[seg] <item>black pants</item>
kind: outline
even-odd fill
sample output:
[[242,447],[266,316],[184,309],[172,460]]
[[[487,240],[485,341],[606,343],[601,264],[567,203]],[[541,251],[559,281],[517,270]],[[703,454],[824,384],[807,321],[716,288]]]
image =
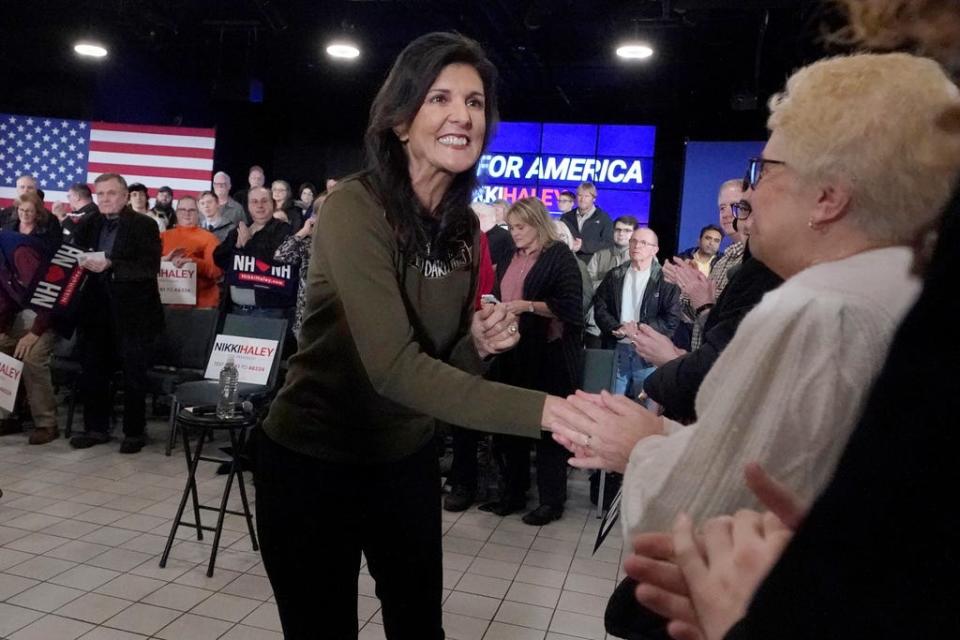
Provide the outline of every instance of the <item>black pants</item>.
[[588,333],[584,333],[583,340],[585,348],[596,349],[602,348],[602,340],[601,336],[595,336]]
[[464,487],[471,492],[477,492],[478,474],[478,462],[477,457],[479,440],[486,435],[474,430],[452,426],[453,459],[449,479],[449,484],[454,487]]
[[286,449],[263,434],[259,441],[256,480],[257,527],[264,565],[272,585],[286,640],[354,640],[358,635],[357,596],[361,551],[365,554],[381,602],[385,635],[391,640],[442,640],[442,563],[439,471],[435,448],[431,443],[409,457],[393,463],[360,466],[329,463]]
[[82,374],[80,380],[80,388],[83,398],[85,431],[105,433],[109,431],[112,400],[110,383],[115,371],[121,369],[123,384],[123,434],[128,437],[140,437],[144,435],[146,420],[146,402],[147,375],[153,342],[153,337],[118,330],[112,319],[82,327],[78,336],[81,352]]
[[[537,454],[536,464],[537,474],[537,482],[540,504],[562,508],[566,500],[567,462],[570,455],[568,451],[553,440],[549,432],[542,432],[539,440],[535,441]],[[531,439],[515,436],[496,435],[493,440],[498,462],[501,466],[503,482],[500,500],[512,502],[523,502],[530,483],[530,459],[529,455]]]

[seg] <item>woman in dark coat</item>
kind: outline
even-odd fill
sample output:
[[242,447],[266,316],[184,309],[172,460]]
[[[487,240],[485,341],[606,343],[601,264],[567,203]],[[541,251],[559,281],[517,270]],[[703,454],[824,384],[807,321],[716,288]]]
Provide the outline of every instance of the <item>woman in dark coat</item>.
[[290,224],[294,232],[299,231],[303,225],[303,211],[295,202],[293,197],[292,190],[288,182],[284,180],[275,180],[271,186],[271,192],[274,208],[274,216]]
[[[497,358],[488,376],[496,381],[564,397],[574,392],[578,386],[581,368],[584,317],[581,276],[575,255],[558,237],[543,203],[534,197],[515,202],[506,217],[516,247],[512,259],[497,265],[497,283],[493,293],[519,318],[520,340],[515,349]],[[546,433],[537,443],[537,481],[541,505],[522,518],[528,524],[540,526],[561,518],[566,497],[567,452]],[[494,436],[502,468],[503,480],[499,501],[483,505],[481,509],[504,515],[524,509],[526,502],[525,492],[529,486],[529,440],[512,436]]]

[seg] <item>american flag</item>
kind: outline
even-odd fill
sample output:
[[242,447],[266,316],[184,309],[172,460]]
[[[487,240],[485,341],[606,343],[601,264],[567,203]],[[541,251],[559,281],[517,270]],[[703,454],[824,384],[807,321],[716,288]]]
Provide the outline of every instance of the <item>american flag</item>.
[[17,177],[27,174],[35,176],[47,202],[65,201],[68,188],[78,182],[92,185],[95,178],[102,173],[115,172],[124,176],[128,183],[140,182],[147,186],[151,196],[163,185],[173,188],[176,197],[184,193],[194,194],[211,188],[215,134],[215,129],[165,126],[134,125],[7,114],[0,114],[0,205],[7,205],[16,194],[15,189]]

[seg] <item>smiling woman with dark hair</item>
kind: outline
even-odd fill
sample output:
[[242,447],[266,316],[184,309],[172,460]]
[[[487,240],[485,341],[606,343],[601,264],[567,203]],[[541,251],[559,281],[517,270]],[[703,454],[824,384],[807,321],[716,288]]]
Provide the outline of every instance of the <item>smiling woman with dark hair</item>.
[[516,346],[519,336],[516,317],[503,305],[475,306],[481,248],[479,222],[468,206],[475,183],[475,167],[495,121],[495,70],[477,43],[456,34],[432,33],[413,41],[400,55],[372,105],[366,140],[368,163],[365,172],[337,183],[317,216],[298,353],[291,358],[288,376],[265,421],[256,474],[258,523],[264,561],[287,639],[357,637],[357,584],[362,552],[375,581],[387,638],[442,639],[442,564],[439,468],[434,444],[435,418],[471,428],[537,438],[559,398],[483,380],[484,360]]

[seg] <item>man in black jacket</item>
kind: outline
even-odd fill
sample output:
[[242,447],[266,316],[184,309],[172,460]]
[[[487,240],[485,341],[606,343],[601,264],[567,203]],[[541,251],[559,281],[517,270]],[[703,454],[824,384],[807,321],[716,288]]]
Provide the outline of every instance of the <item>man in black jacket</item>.
[[748,247],[744,254],[742,263],[730,269],[729,283],[717,300],[703,328],[703,339],[699,348],[660,365],[654,373],[645,380],[644,389],[649,397],[663,406],[665,417],[684,423],[696,421],[694,402],[701,383],[723,350],[732,338],[745,315],[758,304],[766,293],[778,287],[783,280],[750,255]]
[[92,214],[88,221],[68,241],[91,252],[80,264],[91,273],[82,294],[78,327],[83,373],[80,390],[83,395],[85,432],[71,438],[71,445],[76,448],[86,448],[108,441],[111,409],[110,380],[118,364],[123,374],[123,440],[120,453],[138,453],[144,445],[146,416],[145,398],[146,376],[151,345],[163,326],[163,313],[157,281],[161,257],[161,243],[157,225],[152,218],[136,213],[127,205],[128,193],[126,181],[119,174],[104,174],[94,180],[100,212]]
[[[280,318],[289,318],[292,309],[296,302],[296,288],[285,287],[275,288],[252,283],[242,286],[232,282],[231,273],[234,269],[235,257],[239,255],[251,257],[272,266],[275,252],[282,242],[292,234],[292,227],[288,223],[273,217],[273,204],[270,191],[263,187],[253,187],[248,192],[248,207],[253,223],[249,226],[242,222],[230,232],[214,252],[214,261],[227,275],[230,313]],[[298,278],[292,271],[287,281],[298,282]]]
[[636,353],[629,337],[641,322],[670,338],[680,321],[679,288],[663,279],[660,264],[654,259],[659,248],[656,234],[647,227],[634,230],[629,243],[630,262],[610,270],[597,289],[594,306],[596,324],[601,331],[603,348],[615,348],[617,352],[617,376],[615,393],[637,395],[642,388],[644,379],[653,371],[653,367]]
[[577,190],[577,208],[563,214],[561,219],[570,229],[575,239],[573,248],[576,254],[583,262],[588,263],[593,255],[599,250],[613,246],[613,238],[614,226],[610,216],[594,204],[598,193],[593,183],[585,182],[580,184]]
[[67,196],[70,212],[65,214],[61,220],[64,242],[74,244],[73,237],[77,234],[84,235],[82,230],[99,210],[93,200],[92,193],[88,185],[80,183],[75,183],[68,189]]

